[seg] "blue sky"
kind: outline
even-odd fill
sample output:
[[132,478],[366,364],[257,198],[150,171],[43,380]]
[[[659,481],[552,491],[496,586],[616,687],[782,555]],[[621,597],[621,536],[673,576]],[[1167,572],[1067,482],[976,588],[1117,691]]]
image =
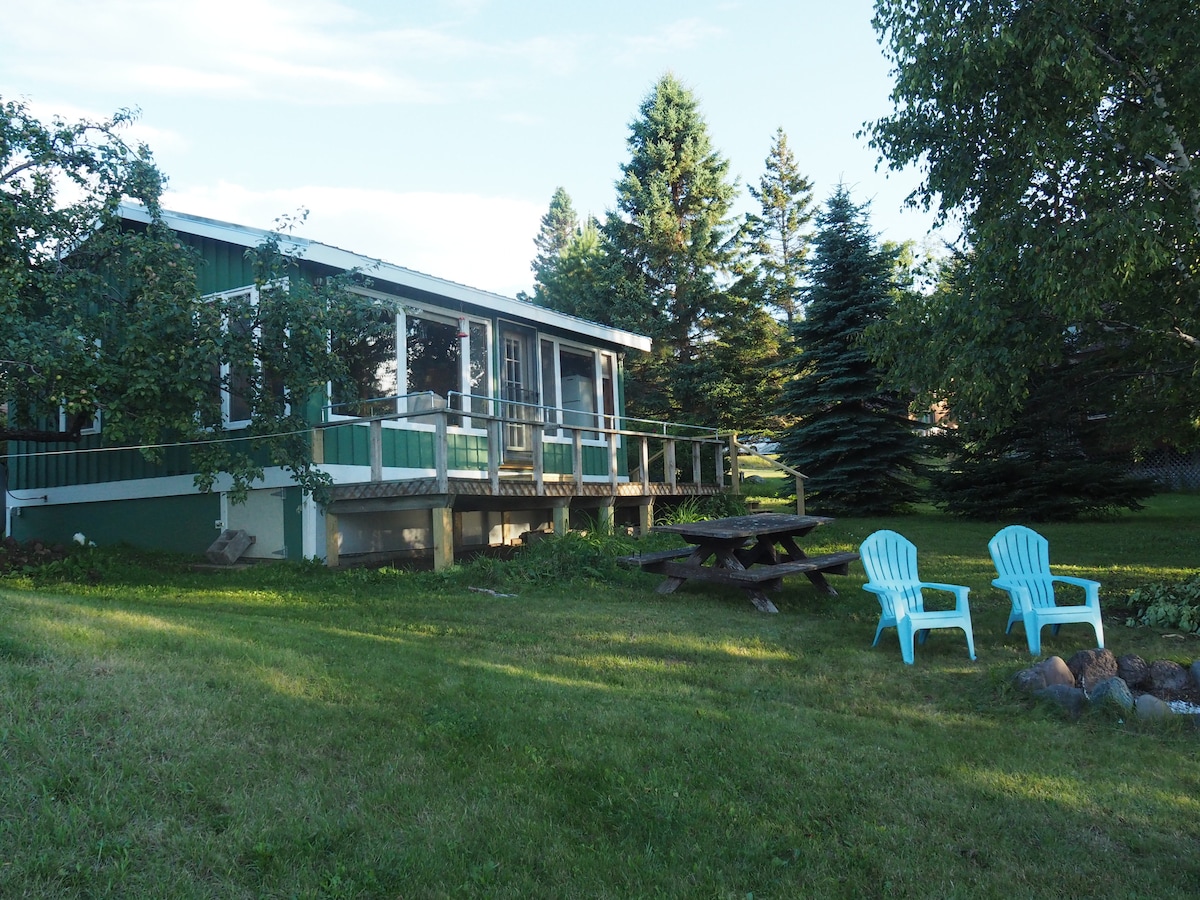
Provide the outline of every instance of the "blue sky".
[[141,108],[133,136],[148,143],[169,180],[167,207],[268,229],[279,215],[309,209],[301,235],[444,278],[510,295],[530,286],[534,234],[556,186],[565,187],[581,215],[611,209],[631,122],[656,80],[669,70],[696,93],[714,143],[743,187],[739,210],[751,209],[745,185],[758,182],[776,127],[784,127],[798,162],[822,201],[842,179],[858,201],[871,200],[872,224],[883,238],[924,240],[932,217],[901,208],[918,175],[876,171],[876,155],[854,132],[890,110],[888,68],[870,24],[870,0],[652,0],[593,3],[492,0],[0,0],[0,97],[26,99],[41,116],[102,117],[121,107]]

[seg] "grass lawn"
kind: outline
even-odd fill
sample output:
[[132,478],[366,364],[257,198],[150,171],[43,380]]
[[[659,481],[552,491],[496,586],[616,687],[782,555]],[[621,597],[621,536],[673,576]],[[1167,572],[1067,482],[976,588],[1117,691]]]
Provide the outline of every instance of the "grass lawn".
[[[613,542],[574,537],[540,544],[523,567],[486,561],[440,574],[275,565],[234,572],[190,572],[176,560],[93,551],[74,582],[13,576],[0,580],[0,896],[9,897],[614,897],[1193,897],[1200,893],[1200,733],[1179,721],[1154,725],[1094,712],[1075,723],[1011,690],[1010,676],[1030,663],[1023,634],[1003,635],[1008,600],[992,588],[986,542],[1001,524],[965,523],[930,513],[888,520],[842,519],[810,536],[815,551],[851,549],[877,527],[894,527],[918,544],[924,578],[970,585],[978,662],[969,662],[960,632],[938,632],[903,666],[894,630],[871,648],[878,608],[855,565],[832,599],[794,578],[777,597],[778,615],[759,614],[739,591],[698,584],[666,597],[654,593],[655,577],[615,567]],[[1101,579],[1110,650],[1191,662],[1200,641],[1124,625],[1118,602],[1140,583],[1181,579],[1200,567],[1200,496],[1168,495],[1117,522],[1043,526],[1058,570]],[[1092,644],[1090,628],[1068,624],[1057,637],[1044,632],[1043,651],[1065,657]]]

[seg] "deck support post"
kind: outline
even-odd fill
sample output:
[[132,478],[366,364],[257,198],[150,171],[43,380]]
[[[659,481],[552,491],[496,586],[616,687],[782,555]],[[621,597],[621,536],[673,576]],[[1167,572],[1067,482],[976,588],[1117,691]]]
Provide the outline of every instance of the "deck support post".
[[615,518],[614,513],[615,508],[614,504],[610,498],[606,498],[598,508],[596,521],[597,527],[601,532],[612,533],[614,529]]
[[448,507],[436,507],[431,509],[434,571],[441,571],[452,566],[454,561],[453,530],[453,520],[452,509]]
[[324,515],[325,531],[325,549],[326,566],[336,568],[339,564],[340,536],[337,517],[327,508]]
[[569,526],[569,507],[565,505],[557,505],[552,508],[553,526],[553,531],[556,536],[562,536],[567,533]]
[[654,501],[652,497],[648,497],[644,502],[639,505],[639,537],[644,537],[649,534],[654,521],[653,511],[654,507]]

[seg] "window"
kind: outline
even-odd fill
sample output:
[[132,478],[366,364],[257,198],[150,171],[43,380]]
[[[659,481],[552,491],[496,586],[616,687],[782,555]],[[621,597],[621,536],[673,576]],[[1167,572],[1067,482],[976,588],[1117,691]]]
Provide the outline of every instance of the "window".
[[561,347],[559,355],[561,402],[564,424],[578,426],[595,425],[596,400],[595,383],[595,357],[593,353]]
[[472,396],[471,408],[473,412],[485,415],[491,413],[490,404],[485,398],[492,396],[489,366],[490,357],[487,324],[480,322],[471,322],[468,329],[469,347],[469,392]]
[[263,371],[261,362],[257,357],[257,347],[268,342],[282,344],[287,334],[274,335],[264,332],[258,322],[257,309],[260,299],[257,287],[250,286],[206,296],[207,300],[220,303],[223,309],[223,325],[228,340],[227,359],[213,369],[213,380],[220,395],[221,418],[226,428],[243,428],[249,426],[257,402],[261,413],[287,414],[287,407],[283,379],[280,373]]
[[[348,382],[331,387],[332,414],[339,416],[381,416],[425,411],[448,404],[456,409],[464,409],[463,394],[474,397],[464,410],[484,415],[490,413],[491,377],[489,323],[408,306],[395,310],[396,297],[363,290],[363,294],[381,303],[376,315],[354,330],[332,335],[332,348],[349,369]],[[431,416],[405,418],[408,423],[433,424]],[[462,417],[451,416],[449,425],[463,425]]]
[[347,384],[335,384],[331,393],[333,412],[338,415],[351,416],[381,415],[396,411],[397,398],[400,393],[398,379],[398,362],[396,336],[396,313],[382,308],[358,330],[332,335],[332,350],[341,358],[348,370],[349,380]]
[[458,321],[438,318],[426,313],[408,312],[404,315],[405,325],[406,395],[432,394],[437,396],[410,396],[410,409],[430,409],[440,401],[448,400],[452,392],[463,392],[462,385],[463,334],[459,333]]
[[[80,435],[91,435],[101,433],[101,411],[95,408],[92,412],[85,414],[86,417],[80,429]],[[59,431],[66,433],[70,431],[74,424],[75,414],[68,414],[65,409],[60,408],[59,415]],[[0,420],[4,416],[0,412]]]

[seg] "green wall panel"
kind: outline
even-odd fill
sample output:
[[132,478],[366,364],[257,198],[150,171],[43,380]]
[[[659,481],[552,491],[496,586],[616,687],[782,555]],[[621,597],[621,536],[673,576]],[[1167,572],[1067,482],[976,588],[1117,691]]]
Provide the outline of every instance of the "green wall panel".
[[127,543],[141,547],[202,555],[218,535],[213,523],[220,518],[220,500],[218,494],[199,494],[179,497],[139,499],[79,504],[67,506],[23,507],[20,515],[12,518],[13,536],[20,540],[35,538],[67,544],[78,531],[99,545]]

